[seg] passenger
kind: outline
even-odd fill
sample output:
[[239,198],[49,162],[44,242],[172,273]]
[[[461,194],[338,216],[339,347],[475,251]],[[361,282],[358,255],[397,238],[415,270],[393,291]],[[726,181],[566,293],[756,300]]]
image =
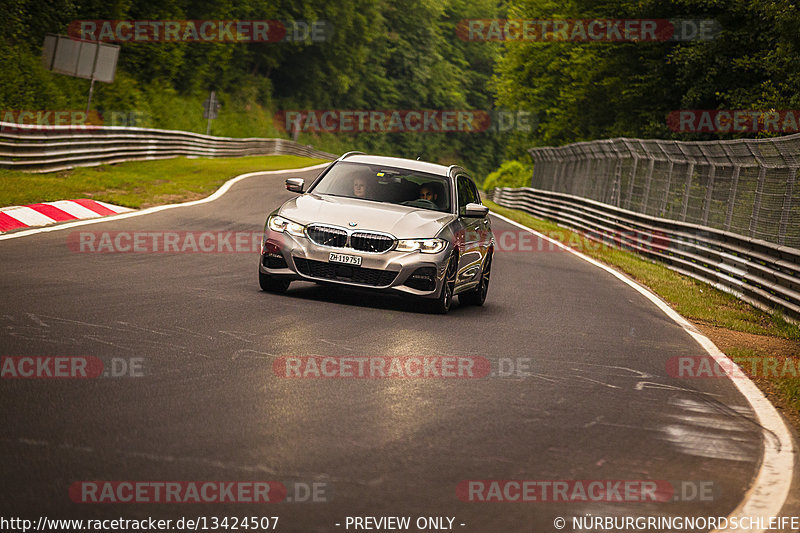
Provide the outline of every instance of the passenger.
[[356,177],[353,181],[353,193],[355,197],[362,198],[367,198],[367,180],[362,177]]

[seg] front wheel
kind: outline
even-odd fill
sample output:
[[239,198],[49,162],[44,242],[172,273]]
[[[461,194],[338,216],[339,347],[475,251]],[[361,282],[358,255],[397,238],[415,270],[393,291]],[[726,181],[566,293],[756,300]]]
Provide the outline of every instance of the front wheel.
[[290,284],[290,280],[285,280],[279,279],[264,273],[259,270],[259,283],[262,290],[264,291],[276,293],[282,293],[286,292]]
[[491,271],[492,253],[490,252],[487,256],[478,286],[474,289],[465,293],[459,294],[459,302],[463,305],[468,305],[483,306],[487,295]]
[[448,313],[452,303],[458,266],[458,259],[455,253],[450,257],[445,275],[445,279],[438,298],[431,303],[430,310],[436,314],[446,314]]

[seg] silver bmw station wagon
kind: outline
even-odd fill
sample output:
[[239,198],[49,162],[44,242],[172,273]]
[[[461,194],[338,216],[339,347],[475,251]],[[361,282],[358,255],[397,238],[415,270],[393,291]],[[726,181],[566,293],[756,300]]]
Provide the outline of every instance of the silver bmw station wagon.
[[427,300],[432,312],[447,313],[456,294],[462,305],[483,305],[487,294],[495,243],[486,207],[481,204],[476,186],[463,168],[399,158],[374,156],[352,151],[332,163],[307,187],[302,178],[287,178],[286,188],[301,195],[288,201],[268,216],[265,226],[259,265],[259,284],[264,291],[285,292],[294,279],[389,291]]

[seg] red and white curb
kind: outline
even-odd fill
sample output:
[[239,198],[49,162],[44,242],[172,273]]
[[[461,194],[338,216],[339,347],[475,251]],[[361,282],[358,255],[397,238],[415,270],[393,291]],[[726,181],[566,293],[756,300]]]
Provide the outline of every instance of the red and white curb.
[[[109,220],[119,220],[125,218],[141,216],[170,209],[189,207],[215,201],[221,197],[235,184],[246,179],[258,176],[284,174],[288,171],[294,171],[298,172],[305,171],[321,170],[332,164],[329,162],[301,168],[264,171],[258,171],[239,175],[227,181],[214,193],[206,198],[182,203],[156,206],[122,213],[108,219],[100,218],[67,222],[53,226],[27,229],[5,234],[0,229],[0,241],[19,238],[46,232],[68,229],[73,227],[105,222]],[[121,208],[104,204],[110,207]]]
[[89,199],[78,199],[32,204],[24,206],[15,206],[0,208],[0,233],[20,228],[43,226],[59,222],[96,218],[132,211],[132,209]]

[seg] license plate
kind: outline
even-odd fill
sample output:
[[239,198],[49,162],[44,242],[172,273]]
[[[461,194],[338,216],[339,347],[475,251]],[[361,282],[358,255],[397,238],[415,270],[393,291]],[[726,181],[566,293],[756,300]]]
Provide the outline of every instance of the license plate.
[[360,266],[362,261],[361,257],[352,255],[342,254],[331,252],[329,256],[329,262],[333,262],[350,265]]

